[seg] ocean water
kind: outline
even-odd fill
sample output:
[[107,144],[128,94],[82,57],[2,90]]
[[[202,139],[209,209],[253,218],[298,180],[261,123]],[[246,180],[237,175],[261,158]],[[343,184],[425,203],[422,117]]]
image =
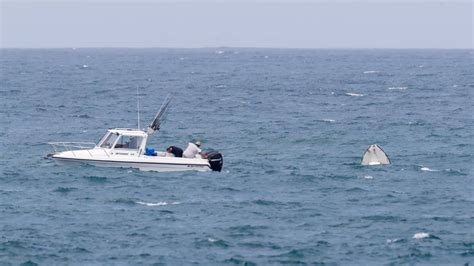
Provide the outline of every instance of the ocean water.
[[[474,262],[473,95],[473,50],[345,50],[245,49],[220,48],[214,49],[0,49],[0,264],[58,265],[189,264],[219,265],[226,264],[326,264],[330,265],[437,264],[461,265]],[[201,139],[205,147],[222,151],[225,160],[223,172],[157,173],[126,169],[85,166],[59,166],[44,157],[53,150],[46,143],[52,141],[97,141],[109,127],[137,127],[136,88],[140,91],[141,125],[149,123],[166,95],[171,92],[175,97],[174,105],[161,131],[154,135],[149,145],[161,150],[170,145],[185,147],[191,139]],[[364,150],[372,143],[378,143],[393,161],[389,166],[363,167],[360,162]]]

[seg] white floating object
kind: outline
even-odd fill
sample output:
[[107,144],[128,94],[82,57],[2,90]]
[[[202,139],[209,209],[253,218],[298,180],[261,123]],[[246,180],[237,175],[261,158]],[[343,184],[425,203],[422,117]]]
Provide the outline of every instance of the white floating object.
[[420,232],[422,233],[418,233],[414,234],[413,238],[416,239],[421,239],[430,237],[429,233]]
[[384,151],[383,151],[381,147],[376,144],[373,144],[366,150],[363,156],[361,164],[364,165],[386,165],[391,163],[390,160]]

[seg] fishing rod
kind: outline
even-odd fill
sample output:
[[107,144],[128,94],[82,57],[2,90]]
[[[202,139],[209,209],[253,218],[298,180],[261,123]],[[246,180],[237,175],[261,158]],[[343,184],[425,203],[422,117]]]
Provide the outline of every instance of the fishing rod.
[[148,127],[148,134],[151,134],[159,130],[167,115],[169,108],[170,110],[172,99],[173,101],[173,96],[170,94],[168,94],[162,104],[154,119],[150,125]]

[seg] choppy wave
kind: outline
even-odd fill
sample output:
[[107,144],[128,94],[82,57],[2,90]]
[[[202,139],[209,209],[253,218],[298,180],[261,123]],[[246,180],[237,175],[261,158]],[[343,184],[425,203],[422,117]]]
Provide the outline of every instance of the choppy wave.
[[89,181],[93,182],[102,183],[107,182],[107,177],[102,176],[98,176],[92,175],[90,176],[86,176],[82,177]]
[[[474,86],[470,78],[472,58],[466,51],[306,50],[211,48],[207,49],[2,49],[0,84],[0,210],[1,216],[0,261],[17,265],[29,261],[43,265],[128,265],[151,264],[177,265],[200,264],[207,265],[238,264],[276,265],[285,264],[365,265],[464,264],[472,259],[474,218],[472,214],[472,131],[470,94]],[[149,139],[150,145],[162,150],[171,145],[184,148],[190,139],[204,139],[204,149],[217,149],[225,155],[223,172],[145,172],[127,169],[58,164],[42,158],[52,150],[45,143],[55,141],[97,141],[108,127],[137,127],[136,85],[140,87],[140,114],[142,128],[150,122],[167,92],[175,95],[174,107],[159,132]],[[393,159],[391,166],[361,167],[360,161],[365,148],[378,142]]]
[[364,96],[364,94],[356,93],[348,92],[350,93],[347,93],[344,95],[356,97],[360,97]]
[[326,119],[319,119],[315,121],[317,121],[329,123],[333,123],[337,121],[333,119],[328,119],[324,118]]
[[84,118],[87,119],[92,117],[87,114],[75,114],[77,115],[73,115],[73,117],[80,118]]
[[205,240],[201,240],[201,239],[195,243],[199,247],[203,247],[207,248],[212,247],[224,248],[225,249],[231,246],[230,245],[227,241],[226,241],[222,239],[218,239],[213,237],[209,237]]
[[432,172],[436,172],[439,170],[432,169],[428,167],[421,167],[420,170],[423,171]]
[[67,193],[72,191],[77,190],[77,188],[71,187],[59,187],[53,190],[54,192]]
[[406,242],[406,239],[400,238],[395,238],[393,239],[387,239],[386,242],[387,244],[398,243],[402,243]]
[[162,206],[173,205],[182,204],[179,202],[164,202],[166,201],[160,202],[155,202],[157,203],[149,202],[137,201],[134,203],[147,206],[151,207]]

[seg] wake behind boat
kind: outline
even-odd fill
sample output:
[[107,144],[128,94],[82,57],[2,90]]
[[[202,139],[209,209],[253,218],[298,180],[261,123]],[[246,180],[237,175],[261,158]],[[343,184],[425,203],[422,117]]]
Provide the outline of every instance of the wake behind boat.
[[200,153],[191,158],[177,157],[171,153],[165,152],[157,152],[152,148],[146,148],[148,137],[160,129],[160,127],[170,106],[171,98],[167,97],[154,119],[146,131],[141,129],[121,128],[109,129],[98,143],[72,142],[52,142],[48,143],[53,147],[55,153],[48,155],[59,163],[69,163],[73,162],[84,163],[97,166],[115,167],[136,168],[147,171],[157,171],[161,172],[194,170],[197,171],[221,171],[223,164],[223,156],[218,152],[213,151]]

